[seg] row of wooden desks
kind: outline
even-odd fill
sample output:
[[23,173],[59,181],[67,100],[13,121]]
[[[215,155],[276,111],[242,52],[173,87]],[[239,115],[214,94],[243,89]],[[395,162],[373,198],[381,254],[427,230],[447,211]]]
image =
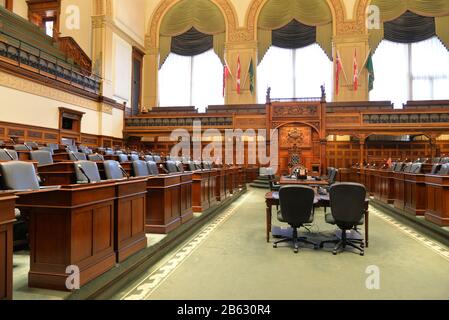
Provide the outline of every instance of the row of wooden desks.
[[12,299],[12,288],[13,278],[12,274],[13,264],[13,225],[15,221],[15,214],[14,212],[16,197],[12,192],[0,192],[0,300]]
[[411,215],[416,216],[425,216],[425,219],[441,226],[449,226],[449,176],[433,175],[427,173],[429,168],[425,168],[423,174],[417,174],[402,172],[395,172],[384,169],[360,169],[352,168],[353,173],[351,181],[364,184],[368,190],[376,199],[388,204],[392,204],[396,208],[402,210]]

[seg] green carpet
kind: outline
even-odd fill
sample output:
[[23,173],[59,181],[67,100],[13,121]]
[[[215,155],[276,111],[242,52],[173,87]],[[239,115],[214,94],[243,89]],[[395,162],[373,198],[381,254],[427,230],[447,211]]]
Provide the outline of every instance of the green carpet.
[[[281,299],[285,300],[298,299],[449,299],[449,253],[448,248],[427,242],[426,238],[410,234],[401,230],[401,226],[387,220],[383,214],[373,209],[370,216],[370,246],[363,257],[353,252],[345,252],[333,257],[330,248],[316,251],[310,248],[303,248],[295,255],[289,245],[275,249],[265,241],[265,215],[264,190],[251,189],[248,193],[236,202],[212,223],[160,263],[118,293],[115,299],[174,299],[178,300],[199,299],[213,300],[218,299]],[[332,237],[336,228],[324,223],[324,212],[318,209],[312,229],[311,239]],[[366,271],[373,266],[379,270],[379,289],[368,289],[366,283],[370,275]],[[280,225],[274,214],[273,221],[274,225]]]

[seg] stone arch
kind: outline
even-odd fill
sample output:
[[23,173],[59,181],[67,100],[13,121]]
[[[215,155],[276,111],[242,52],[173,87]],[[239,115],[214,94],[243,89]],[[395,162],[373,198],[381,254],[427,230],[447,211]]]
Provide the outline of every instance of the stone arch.
[[[145,46],[147,50],[153,50],[158,47],[159,41],[159,32],[160,26],[165,15],[170,9],[182,0],[165,0],[160,3],[152,15],[149,23],[147,27],[146,42]],[[228,40],[231,33],[235,33],[238,28],[238,17],[235,8],[229,0],[209,0],[213,3],[219,8],[223,15],[225,19],[227,34]]]

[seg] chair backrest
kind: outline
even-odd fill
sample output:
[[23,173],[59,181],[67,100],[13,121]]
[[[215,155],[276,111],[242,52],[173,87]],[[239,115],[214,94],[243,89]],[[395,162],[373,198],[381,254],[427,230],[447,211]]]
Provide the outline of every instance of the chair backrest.
[[52,149],[53,151],[55,150],[59,150],[59,146],[58,144],[48,143],[47,146],[48,147]]
[[145,155],[144,159],[148,162],[149,161],[154,161],[154,157],[151,155]]
[[53,160],[52,155],[49,151],[42,150],[38,150],[36,151],[31,151],[30,154],[31,160],[37,161],[38,162],[40,166],[46,165],[53,164]]
[[135,153],[129,155],[129,160],[133,162],[135,161],[139,161],[139,158],[138,154],[133,154]]
[[99,172],[97,164],[94,162],[82,160],[83,161],[78,161],[74,162],[74,165],[77,179],[77,183],[94,183],[101,182],[101,178]]
[[314,198],[315,194],[313,188],[306,186],[282,186],[279,191],[279,197],[281,212],[282,217],[284,221],[294,227],[298,227],[305,223],[309,222],[310,218],[313,213]]
[[337,225],[345,227],[353,226],[361,220],[365,212],[366,189],[363,185],[355,183],[340,183],[332,186],[329,190],[331,211]]
[[169,173],[176,173],[178,172],[176,164],[174,161],[166,161],[166,167]]
[[0,163],[0,170],[2,177],[2,185],[3,189],[10,190],[39,190],[39,184],[35,169],[33,164],[28,162],[14,161]]
[[422,163],[415,163],[411,166],[410,171],[410,173],[416,174],[420,174],[421,172],[422,167]]
[[201,170],[202,168],[201,161],[194,161],[194,165],[196,170]]
[[449,175],[449,164],[443,164],[441,167],[441,168],[438,174],[441,175]]
[[136,160],[138,161],[133,161],[133,165],[134,175],[136,177],[149,176],[150,174],[148,167],[146,162],[141,160]]
[[150,175],[156,176],[160,174],[159,173],[158,167],[156,162],[152,161],[147,161],[147,164]]
[[104,157],[101,155],[97,153],[95,154],[89,154],[88,156],[88,160],[91,161],[104,161]]
[[155,155],[153,156],[154,160],[157,164],[162,162],[162,160],[160,156],[159,155]]
[[334,168],[332,168],[332,170],[329,175],[329,180],[328,180],[330,185],[334,184],[336,182],[336,178],[338,173],[338,170]]
[[127,162],[128,162],[128,156],[124,154],[118,154],[118,158],[120,163]]
[[404,167],[403,168],[403,172],[408,173],[410,173],[410,171],[412,167],[413,164],[410,162],[411,163],[406,163]]
[[177,172],[183,173],[184,171],[183,163],[180,161],[176,161],[175,163],[177,168]]
[[213,166],[211,162],[209,161],[203,161],[203,169],[208,170],[212,170]]
[[402,162],[397,162],[393,170],[395,172],[401,172],[403,171],[404,163]]
[[112,160],[107,160],[109,161],[104,161],[104,165],[105,175],[108,180],[114,180],[123,179],[125,176],[123,172],[120,168],[120,163],[116,161]]
[[439,157],[435,157],[437,158],[433,158],[432,161],[433,164],[439,164],[441,160],[441,158]]
[[445,157],[441,159],[441,164],[448,164],[449,162],[449,157]]
[[188,161],[187,164],[190,172],[191,171],[196,171],[197,169],[194,162],[192,161]]
[[434,164],[432,167],[431,174],[433,174],[434,175],[439,173],[441,169],[442,165],[440,164]]
[[78,152],[78,148],[74,145],[67,145],[66,148],[67,152]]
[[87,161],[87,157],[86,154],[79,152],[69,152],[69,154],[70,160],[75,161]]
[[39,145],[35,142],[25,142],[25,145],[32,149],[39,149]]
[[16,151],[11,149],[0,149],[0,161],[18,161],[18,155]]
[[106,149],[105,151],[105,155],[113,155],[114,153],[114,151],[110,149]]
[[39,147],[39,148],[38,150],[50,152],[51,155],[54,155],[54,150],[50,147],[46,146],[48,147]]
[[19,151],[30,151],[30,147],[29,149],[26,145],[14,145],[14,150]]

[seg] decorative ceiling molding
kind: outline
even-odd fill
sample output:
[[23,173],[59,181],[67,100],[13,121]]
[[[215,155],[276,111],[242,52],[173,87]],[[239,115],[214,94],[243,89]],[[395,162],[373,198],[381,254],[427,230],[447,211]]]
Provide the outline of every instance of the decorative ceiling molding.
[[[164,16],[170,9],[182,0],[165,0],[160,2],[160,3],[152,15],[148,30],[147,30],[145,47],[147,52],[154,52],[158,46],[159,36],[159,29]],[[221,11],[225,18],[228,40],[231,41],[236,41],[232,39],[248,38],[246,35],[242,34],[242,30],[238,26],[238,19],[236,10],[229,0],[211,0]]]

